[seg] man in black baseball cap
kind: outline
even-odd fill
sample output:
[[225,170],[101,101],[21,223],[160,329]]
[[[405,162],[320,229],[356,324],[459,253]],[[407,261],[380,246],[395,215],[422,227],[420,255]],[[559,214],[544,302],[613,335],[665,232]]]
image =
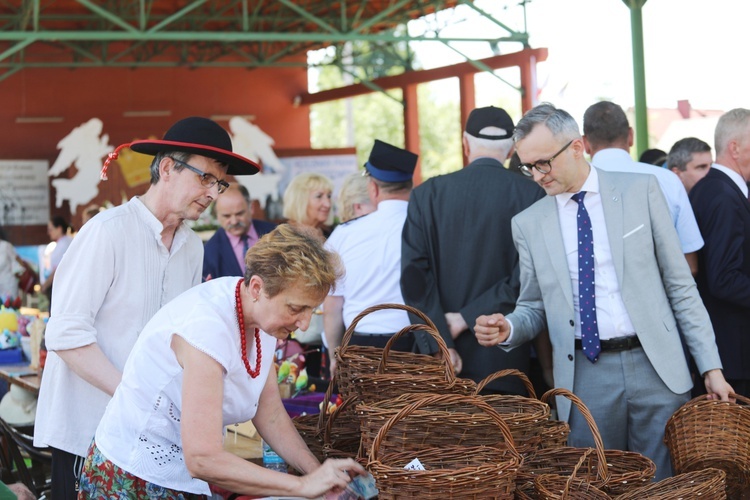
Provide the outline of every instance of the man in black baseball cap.
[[[512,311],[519,291],[515,271],[518,259],[511,234],[511,218],[543,196],[544,192],[536,185],[508,171],[503,164],[512,152],[514,124],[507,112],[501,108],[491,106],[474,109],[469,115],[463,136],[463,145],[469,164],[459,171],[429,179],[413,190],[409,203],[407,219],[403,230],[401,287],[405,303],[422,311],[434,321],[449,350],[454,368],[461,376],[478,381],[499,370],[512,368],[529,372],[529,345],[510,352],[487,349],[479,345],[471,329],[477,317],[498,304],[506,311]],[[508,378],[491,383],[485,391],[524,394],[524,387],[516,381]],[[422,353],[435,353],[438,347],[430,337],[418,335],[417,344]]]
[[45,334],[48,356],[40,390],[34,439],[36,446],[49,446],[52,450],[52,488],[57,499],[76,499],[76,479],[104,409],[119,382],[125,361],[144,325],[161,306],[184,291],[201,282],[203,245],[200,239],[184,221],[196,219],[227,188],[226,175],[249,175],[259,172],[257,164],[232,152],[231,138],[224,128],[204,117],[189,117],[176,122],[160,140],[143,140],[121,145],[108,158],[102,170],[102,178],[106,178],[107,166],[125,146],[136,152],[154,156],[151,166],[151,182],[147,192],[122,205],[97,214],[79,232],[56,271],[53,306]]

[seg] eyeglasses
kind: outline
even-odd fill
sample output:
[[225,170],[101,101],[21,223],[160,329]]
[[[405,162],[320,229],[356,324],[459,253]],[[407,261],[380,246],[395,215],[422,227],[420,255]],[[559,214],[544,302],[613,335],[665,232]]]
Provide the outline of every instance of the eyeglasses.
[[552,169],[551,162],[570,146],[574,140],[571,140],[560,150],[547,160],[540,160],[533,163],[523,163],[517,166],[523,174],[529,177],[533,177],[533,173],[532,169],[536,168],[537,171],[543,175],[549,173]]
[[206,173],[184,162],[171,157],[168,157],[176,163],[186,168],[195,173],[200,177],[202,186],[209,189],[218,184],[218,193],[221,194],[230,186],[227,182],[220,180],[212,174]]

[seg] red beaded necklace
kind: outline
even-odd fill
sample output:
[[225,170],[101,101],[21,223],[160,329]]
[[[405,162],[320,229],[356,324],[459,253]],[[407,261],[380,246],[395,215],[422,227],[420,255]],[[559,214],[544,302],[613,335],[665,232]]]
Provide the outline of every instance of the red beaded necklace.
[[235,294],[236,302],[236,311],[240,333],[241,351],[241,355],[248,374],[253,378],[255,378],[259,375],[260,371],[262,355],[261,348],[261,341],[258,328],[255,328],[254,332],[257,356],[256,357],[256,365],[255,369],[251,369],[247,354],[247,344],[244,320],[241,298],[241,286],[244,280],[240,279],[237,285]]

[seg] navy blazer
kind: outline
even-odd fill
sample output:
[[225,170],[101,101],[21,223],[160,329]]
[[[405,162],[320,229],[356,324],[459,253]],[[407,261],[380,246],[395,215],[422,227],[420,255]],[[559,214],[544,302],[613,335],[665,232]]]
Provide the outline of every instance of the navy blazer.
[[[204,255],[202,279],[205,282],[208,276],[214,278],[228,276],[242,276],[243,272],[237,260],[224,228],[219,228],[211,238],[206,243],[204,247]],[[277,225],[270,222],[252,219],[252,223],[259,237],[261,237],[274,229]]]
[[711,319],[726,379],[750,379],[750,202],[728,175],[712,167],[708,174],[693,187],[689,196],[705,245],[698,253],[699,268],[696,280],[701,296]]

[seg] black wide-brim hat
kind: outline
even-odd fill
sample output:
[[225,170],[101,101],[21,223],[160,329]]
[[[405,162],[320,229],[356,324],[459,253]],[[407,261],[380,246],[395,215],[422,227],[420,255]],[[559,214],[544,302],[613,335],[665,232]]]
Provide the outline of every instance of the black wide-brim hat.
[[129,147],[134,151],[152,156],[162,152],[171,152],[176,151],[208,157],[228,166],[227,175],[252,175],[258,173],[260,169],[259,165],[255,162],[232,152],[232,143],[228,132],[215,122],[207,118],[199,117],[188,117],[177,122],[167,131],[162,140],[141,140],[130,143]]

